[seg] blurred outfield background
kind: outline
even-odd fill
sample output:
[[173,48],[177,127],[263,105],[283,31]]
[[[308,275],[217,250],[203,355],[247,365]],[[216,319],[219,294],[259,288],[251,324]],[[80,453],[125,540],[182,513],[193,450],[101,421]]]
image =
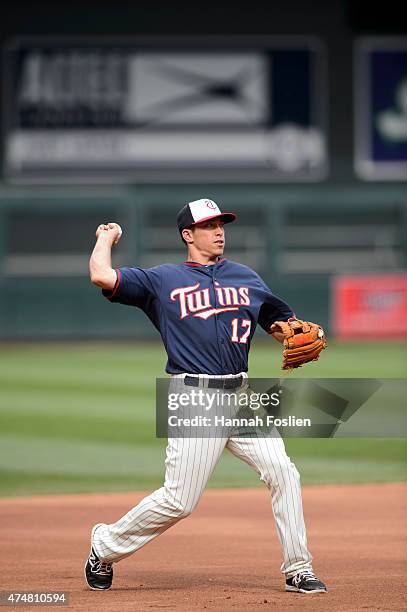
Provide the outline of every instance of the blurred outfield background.
[[[300,376],[405,378],[407,371],[407,40],[404,21],[394,1],[378,7],[356,0],[314,1],[310,7],[299,0],[234,5],[222,1],[204,7],[178,2],[101,2],[85,23],[80,3],[26,3],[15,0],[0,19],[1,65],[0,294],[0,495],[79,491],[147,489],[161,484],[165,442],[154,438],[154,380],[163,373],[165,358],[154,330],[142,313],[105,302],[87,278],[87,264],[97,224],[114,219],[125,231],[113,264],[147,267],[184,258],[175,226],[175,213],[187,202],[207,195],[226,210],[237,210],[239,222],[228,228],[226,256],[255,268],[275,292],[288,301],[300,317],[320,322],[326,329],[331,343],[319,362],[303,369]],[[405,438],[393,439],[287,440],[288,451],[299,466],[304,483],[404,481],[407,471]],[[279,376],[280,352],[259,331],[252,348],[251,376]],[[256,484],[257,478],[247,467],[225,454],[210,484],[224,486]]]
[[[125,343],[9,346],[0,359],[0,416],[2,424],[0,439],[0,453],[1,495],[22,495],[38,493],[151,489],[161,485],[164,473],[165,440],[155,439],[155,377],[161,377],[165,361],[164,352],[158,343]],[[407,444],[404,438],[349,438],[345,439],[287,439],[287,451],[300,470],[303,483],[385,482],[406,480]],[[332,344],[319,361],[300,371],[295,376],[406,378],[407,349],[405,343],[357,344]],[[261,484],[254,471],[225,451],[209,486],[255,486]],[[252,352],[250,371],[253,377],[280,377],[281,354],[277,343],[258,341]],[[386,409],[383,405],[383,420],[386,416]]]

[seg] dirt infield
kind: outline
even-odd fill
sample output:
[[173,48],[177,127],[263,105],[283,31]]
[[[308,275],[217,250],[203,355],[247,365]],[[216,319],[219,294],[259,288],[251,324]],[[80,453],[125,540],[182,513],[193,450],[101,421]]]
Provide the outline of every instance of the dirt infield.
[[95,604],[99,610],[232,610],[239,611],[276,609],[307,610],[407,610],[405,595],[407,567],[406,536],[407,484],[376,485],[303,487],[303,497],[310,548],[314,556],[314,570],[328,584],[329,594],[306,595],[284,592],[280,570],[281,557],[267,491],[262,489],[207,490],[192,516],[181,522],[130,558],[115,566],[115,578],[112,591],[94,592],[86,589],[83,578],[83,565],[88,553],[90,528],[96,521],[112,522],[140,500],[144,494],[104,494],[0,499],[2,530],[1,590],[49,592],[62,590],[69,593],[71,609],[90,610]]

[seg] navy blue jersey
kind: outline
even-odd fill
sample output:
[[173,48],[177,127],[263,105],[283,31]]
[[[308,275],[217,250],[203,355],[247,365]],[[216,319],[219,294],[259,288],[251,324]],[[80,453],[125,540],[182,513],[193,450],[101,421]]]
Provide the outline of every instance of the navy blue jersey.
[[213,265],[205,265],[189,262],[178,264],[165,264],[149,269],[123,267],[116,270],[117,280],[113,291],[102,291],[110,301],[139,307],[143,310],[160,333],[168,356],[166,371],[171,374],[184,373],[222,375],[247,371],[250,345],[257,323],[267,331],[273,322],[290,318],[294,313],[286,303],[273,294],[257,273],[246,266],[224,259]]

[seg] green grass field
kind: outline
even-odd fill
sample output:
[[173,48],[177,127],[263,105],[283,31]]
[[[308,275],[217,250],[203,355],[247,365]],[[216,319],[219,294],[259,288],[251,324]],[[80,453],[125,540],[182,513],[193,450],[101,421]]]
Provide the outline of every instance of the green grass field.
[[[79,344],[51,344],[1,345],[0,357],[0,495],[22,495],[52,493],[149,489],[162,485],[165,441],[155,439],[155,377],[162,377],[166,358],[159,343]],[[299,468],[303,483],[383,482],[405,480],[407,472],[407,444],[404,438],[384,439],[286,439],[287,452]],[[319,361],[299,370],[295,377],[407,378],[407,343],[331,344]],[[223,456],[209,486],[256,486],[259,482],[255,472],[226,452]],[[280,347],[276,344],[257,340],[251,352],[250,374],[254,377],[280,377]]]

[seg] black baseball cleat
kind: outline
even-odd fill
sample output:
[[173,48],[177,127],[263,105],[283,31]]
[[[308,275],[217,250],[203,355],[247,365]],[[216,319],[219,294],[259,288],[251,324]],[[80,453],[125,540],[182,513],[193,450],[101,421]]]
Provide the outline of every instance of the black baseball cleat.
[[293,577],[286,580],[285,590],[290,592],[311,593],[323,593],[327,592],[327,587],[322,581],[318,580],[314,573],[310,570],[304,570],[299,572]]
[[93,527],[91,534],[91,547],[89,557],[86,562],[84,570],[86,581],[90,589],[95,590],[106,590],[111,588],[113,577],[113,570],[112,563],[101,561],[97,555],[92,544],[94,531],[102,524],[98,524]]

